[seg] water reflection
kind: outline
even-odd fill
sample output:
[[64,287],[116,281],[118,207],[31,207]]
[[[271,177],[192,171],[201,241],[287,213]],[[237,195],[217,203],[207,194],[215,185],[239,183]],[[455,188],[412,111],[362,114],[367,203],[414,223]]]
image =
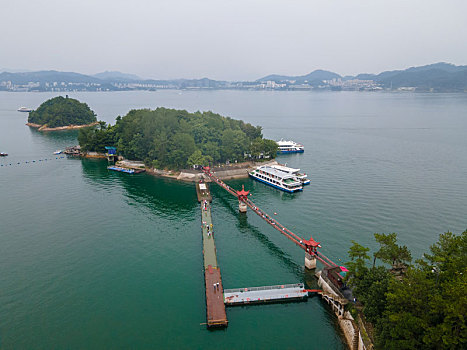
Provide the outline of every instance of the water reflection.
[[35,128],[29,127],[29,133],[32,139],[35,144],[39,141],[39,143],[53,146],[50,148],[56,148],[59,144],[62,148],[62,145],[70,146],[78,144],[77,143],[78,130],[72,130],[50,131],[45,132],[39,131]]
[[130,205],[137,203],[143,205],[159,215],[177,218],[181,216],[191,215],[193,210],[197,206],[196,193],[193,184],[189,183],[183,183],[170,179],[160,178],[146,173],[133,175],[111,171],[107,169],[107,160],[97,159],[81,159],[84,178],[101,189],[105,188],[113,190],[117,188],[125,190],[125,194],[129,200]]
[[[237,226],[240,232],[249,234],[256,238],[257,240],[267,248],[271,255],[277,258],[295,274],[299,279],[303,278],[303,267],[294,261],[264,234],[256,227],[249,223],[247,215],[239,213],[237,207],[232,205],[232,202],[227,199],[224,194],[216,197],[223,205],[229,212],[232,216],[236,217],[238,221]],[[237,203],[235,200],[235,204]]]

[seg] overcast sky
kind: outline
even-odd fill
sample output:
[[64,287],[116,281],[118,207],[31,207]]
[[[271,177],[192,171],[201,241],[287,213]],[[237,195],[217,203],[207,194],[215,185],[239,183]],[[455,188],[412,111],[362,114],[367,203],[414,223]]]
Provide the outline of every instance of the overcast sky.
[[331,70],[343,75],[351,75],[364,72],[373,73],[442,61],[458,64],[467,64],[467,0],[0,0],[0,67],[34,70],[52,69],[92,74],[106,70],[117,70],[150,78],[195,78],[208,77],[221,80],[252,80],[271,73],[301,75],[317,69]]

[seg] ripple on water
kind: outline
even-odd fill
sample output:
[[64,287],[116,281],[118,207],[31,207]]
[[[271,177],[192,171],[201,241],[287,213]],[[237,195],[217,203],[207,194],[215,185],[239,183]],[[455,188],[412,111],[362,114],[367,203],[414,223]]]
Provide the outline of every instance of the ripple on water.
[[[24,161],[50,158],[53,151],[75,143],[77,136],[29,131],[15,110],[21,105],[35,106],[53,94],[9,94],[0,100],[0,146],[10,154],[7,161],[22,165],[0,168],[0,304],[2,344],[5,348],[32,348],[153,347],[170,348],[187,346],[209,348],[215,343],[224,348],[243,348],[247,338],[251,347],[286,348],[296,339],[325,348],[342,349],[343,345],[335,331],[335,319],[328,307],[315,298],[305,303],[228,309],[229,327],[225,332],[208,332],[201,326],[205,316],[203,271],[199,208],[193,186],[143,174],[135,176],[108,171],[106,161],[62,159],[28,164]],[[277,212],[276,219],[305,238],[312,236],[323,244],[322,252],[337,262],[346,262],[350,239],[376,249],[372,236],[374,232],[398,232],[401,244],[407,244],[416,259],[445,230],[460,232],[465,229],[467,178],[465,96],[428,94],[294,93],[224,91],[194,92],[157,91],[153,92],[73,94],[87,103],[107,122],[135,107],[164,105],[191,110],[212,110],[262,126],[264,135],[271,139],[290,138],[305,144],[306,153],[278,157],[280,162],[302,169],[310,175],[312,182],[303,192],[291,195],[248,179],[227,181],[236,188],[245,185],[255,203],[270,213]],[[303,253],[254,214],[239,215],[237,200],[217,187],[212,186],[214,228],[218,257],[226,288],[309,281],[310,277],[303,269]]]

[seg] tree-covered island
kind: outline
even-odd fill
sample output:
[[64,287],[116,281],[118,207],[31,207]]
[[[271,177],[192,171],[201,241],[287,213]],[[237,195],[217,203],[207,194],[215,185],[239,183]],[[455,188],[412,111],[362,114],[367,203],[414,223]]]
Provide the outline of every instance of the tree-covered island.
[[263,138],[261,127],[210,112],[200,112],[190,113],[184,110],[158,108],[154,110],[145,109],[133,110],[123,117],[117,117],[115,125],[111,125],[101,122],[95,128],[81,129],[78,136],[78,140],[82,150],[86,152],[105,152],[105,146],[111,146],[116,147],[119,154],[128,159],[144,161],[147,166],[161,169],[165,168],[176,170],[195,165],[217,164],[229,161],[231,162],[262,158],[273,159],[277,151],[277,145],[275,141]]
[[367,330],[374,329],[372,338],[375,342],[376,349],[402,350],[407,349],[467,349],[467,230],[458,236],[449,232],[440,235],[438,241],[430,247],[430,251],[412,265],[412,256],[407,247],[398,245],[396,234],[375,234],[375,239],[379,246],[379,250],[375,251],[371,257],[369,248],[363,246],[354,241],[349,253],[351,260],[348,264],[347,282],[357,299],[357,303],[350,307],[354,317],[363,319],[373,324]]
[[80,128],[88,126],[92,126],[97,124],[96,114],[92,111],[86,103],[79,102],[78,100],[66,97],[58,96],[42,103],[36,110],[29,113],[28,121],[27,125],[38,128],[41,130],[60,130],[65,129]]

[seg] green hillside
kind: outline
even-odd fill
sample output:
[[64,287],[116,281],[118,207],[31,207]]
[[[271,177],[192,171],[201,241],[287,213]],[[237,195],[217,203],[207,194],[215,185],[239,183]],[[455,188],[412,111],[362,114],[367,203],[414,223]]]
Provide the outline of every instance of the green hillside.
[[81,148],[86,151],[105,152],[105,146],[116,146],[119,154],[129,159],[142,161],[157,168],[181,169],[188,166],[216,164],[228,161],[234,162],[252,158],[256,159],[261,157],[274,158],[277,151],[277,144],[271,140],[263,139],[260,126],[254,126],[248,123],[210,112],[200,112],[190,113],[184,110],[159,108],[155,110],[143,109],[130,111],[124,118],[118,117],[115,125],[109,126],[102,122],[97,128],[80,130],[78,138]]
[[41,104],[37,110],[29,113],[28,122],[41,125],[46,125],[50,128],[73,125],[84,125],[93,123],[97,121],[95,113],[92,111],[86,103],[82,103],[75,99],[59,96],[48,100]]

